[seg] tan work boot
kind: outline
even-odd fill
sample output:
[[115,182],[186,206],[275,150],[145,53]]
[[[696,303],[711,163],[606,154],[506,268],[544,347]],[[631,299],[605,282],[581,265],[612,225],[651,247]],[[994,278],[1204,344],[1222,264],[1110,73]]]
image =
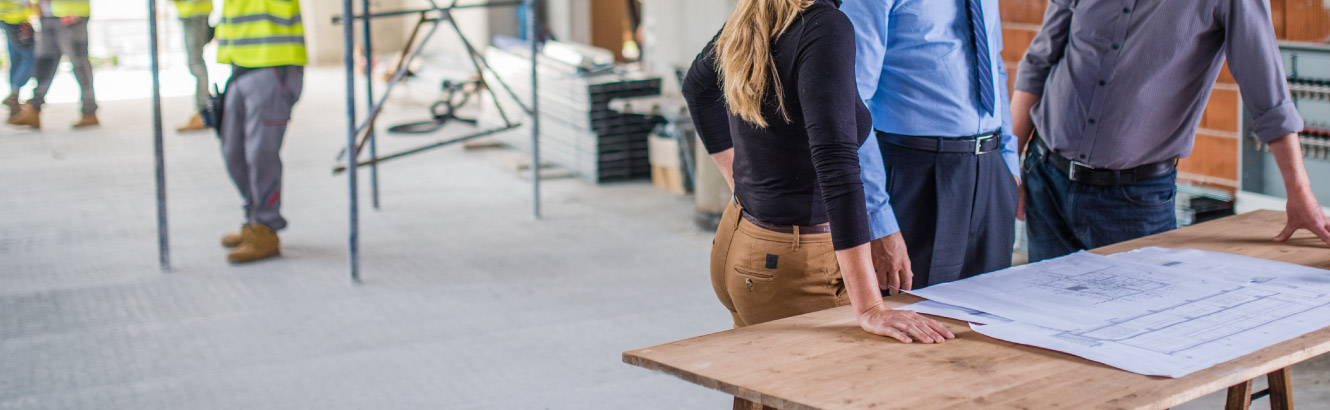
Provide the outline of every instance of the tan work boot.
[[221,240],[221,245],[226,248],[235,248],[241,245],[246,235],[248,235],[250,228],[248,224],[242,224],[240,231],[236,233],[230,233],[223,236]]
[[13,117],[19,113],[21,109],[21,105],[19,102],[19,96],[15,93],[11,93],[7,98],[3,100],[3,104],[10,110],[9,117]]
[[27,126],[36,129],[41,129],[40,115],[39,111],[30,104],[24,104],[16,115],[10,117],[7,122],[12,125]]
[[206,130],[208,127],[204,123],[200,114],[195,114],[189,121],[180,127],[176,128],[176,131],[181,133],[186,132]]
[[73,124],[72,125],[73,128],[82,128],[95,126],[99,126],[99,121],[95,114],[86,114],[81,117],[81,119]]
[[280,242],[278,236],[270,229],[260,224],[251,224],[250,229],[241,244],[228,254],[227,258],[229,262],[236,264],[248,263],[280,255]]

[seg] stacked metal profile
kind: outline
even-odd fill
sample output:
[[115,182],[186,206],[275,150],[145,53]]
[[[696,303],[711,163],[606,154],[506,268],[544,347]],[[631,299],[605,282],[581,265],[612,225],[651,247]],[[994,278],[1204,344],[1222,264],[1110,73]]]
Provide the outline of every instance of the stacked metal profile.
[[[540,61],[541,134],[540,145],[541,158],[551,164],[571,170],[579,177],[594,183],[602,183],[650,178],[651,172],[648,151],[649,134],[664,120],[660,117],[618,113],[608,109],[611,99],[659,95],[661,91],[661,78],[637,74],[610,73],[591,75],[580,73],[577,67],[542,57]],[[485,54],[488,62],[519,96],[530,96],[530,55],[491,47]],[[519,130],[495,136],[502,143],[527,152],[531,149],[528,133]],[[480,119],[482,127],[502,123],[497,110],[487,103]],[[509,116],[522,114],[519,107],[500,92],[500,101]]]
[[[1303,153],[1313,190],[1323,205],[1330,203],[1330,46],[1299,44],[1280,45],[1283,61],[1288,77],[1288,86],[1296,108],[1305,121],[1304,129],[1299,135]],[[1258,140],[1251,126],[1251,117],[1244,108],[1244,137],[1242,143],[1242,168],[1241,183],[1243,191],[1281,198],[1286,197],[1281,176],[1268,147]]]

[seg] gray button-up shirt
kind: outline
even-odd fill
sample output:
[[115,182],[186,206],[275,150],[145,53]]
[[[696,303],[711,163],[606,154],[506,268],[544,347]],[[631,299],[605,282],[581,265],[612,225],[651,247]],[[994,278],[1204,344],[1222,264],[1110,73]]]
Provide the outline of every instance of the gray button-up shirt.
[[1031,112],[1033,123],[1045,142],[1061,155],[1100,168],[1121,169],[1188,156],[1193,148],[1194,134],[1225,58],[1230,55],[1229,68],[1239,85],[1246,110],[1251,113],[1255,133],[1264,142],[1302,130],[1303,123],[1289,94],[1266,0],[1050,0],[1042,28],[1020,63],[1016,89],[1043,96]]

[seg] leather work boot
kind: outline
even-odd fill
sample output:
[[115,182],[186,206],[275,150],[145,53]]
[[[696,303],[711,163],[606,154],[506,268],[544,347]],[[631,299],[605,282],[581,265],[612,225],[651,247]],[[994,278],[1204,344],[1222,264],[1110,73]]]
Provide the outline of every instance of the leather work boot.
[[27,126],[36,129],[41,129],[40,115],[39,111],[30,104],[24,104],[16,115],[11,116],[7,122],[12,125]]
[[177,128],[176,127],[176,131],[182,133],[186,132],[206,130],[208,127],[204,123],[200,114],[195,114],[188,122],[184,124]]
[[73,124],[72,125],[73,128],[82,128],[95,126],[99,126],[99,121],[95,114],[86,114],[81,117],[81,119]]
[[271,229],[259,224],[251,224],[249,232],[244,237],[242,243],[226,256],[228,261],[234,264],[240,264],[252,262],[280,255],[280,242],[278,237]]
[[17,94],[10,94],[7,98],[3,100],[3,104],[10,110],[9,117],[13,117],[19,113],[21,109],[21,105],[19,102],[19,98]]
[[221,240],[221,245],[226,248],[235,248],[241,245],[245,237],[249,233],[250,229],[249,224],[242,224],[240,231],[235,233],[230,233],[223,236]]

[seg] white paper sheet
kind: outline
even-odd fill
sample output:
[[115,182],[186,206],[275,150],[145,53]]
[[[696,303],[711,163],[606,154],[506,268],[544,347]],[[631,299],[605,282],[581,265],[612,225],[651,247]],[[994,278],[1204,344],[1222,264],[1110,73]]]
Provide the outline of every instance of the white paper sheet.
[[900,307],[899,310],[910,310],[918,313],[950,318],[980,324],[1002,323],[1011,322],[1011,320],[1002,317],[971,309],[958,306],[950,305],[934,301],[927,300],[920,302]]
[[1011,318],[1012,322],[971,326],[977,332],[1004,340],[1065,352],[1133,372],[1149,375],[1180,377],[1330,325],[1330,272],[1303,266],[1212,252],[1148,248],[1108,257],[1082,253],[911,292],[932,300]]

